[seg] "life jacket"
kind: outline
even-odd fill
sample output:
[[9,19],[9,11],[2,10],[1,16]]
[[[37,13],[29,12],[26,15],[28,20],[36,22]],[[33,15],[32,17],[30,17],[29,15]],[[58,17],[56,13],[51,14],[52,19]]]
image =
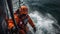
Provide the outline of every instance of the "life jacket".
[[21,15],[21,18],[24,17],[26,18],[22,19],[21,19],[24,25],[26,25],[28,21],[28,15],[25,16],[24,14],[22,17]]
[[[28,22],[29,19],[28,16],[25,16],[24,20],[23,18],[22,20],[22,15],[20,18],[20,24],[18,25],[22,25],[26,26]],[[24,16],[23,15],[23,17],[24,17]]]

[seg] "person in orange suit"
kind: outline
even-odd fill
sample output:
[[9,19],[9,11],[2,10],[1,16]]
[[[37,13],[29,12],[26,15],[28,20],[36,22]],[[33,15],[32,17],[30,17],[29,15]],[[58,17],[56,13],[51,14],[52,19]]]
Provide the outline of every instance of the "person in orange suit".
[[[30,30],[29,29],[27,25],[28,22],[32,27],[34,32],[36,32],[36,28],[32,20],[28,14],[28,10],[27,6],[23,5],[18,9],[19,10],[14,13],[14,18],[19,28],[20,28],[19,33],[22,34],[28,34],[26,33]],[[10,29],[14,28],[14,24],[12,20],[13,19],[8,19],[8,28]]]

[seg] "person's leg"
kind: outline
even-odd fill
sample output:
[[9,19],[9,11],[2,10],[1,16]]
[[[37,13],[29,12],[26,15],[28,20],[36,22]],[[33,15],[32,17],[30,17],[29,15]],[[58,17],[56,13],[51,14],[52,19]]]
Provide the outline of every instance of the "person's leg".
[[25,30],[20,30],[20,34],[27,34],[23,31]]

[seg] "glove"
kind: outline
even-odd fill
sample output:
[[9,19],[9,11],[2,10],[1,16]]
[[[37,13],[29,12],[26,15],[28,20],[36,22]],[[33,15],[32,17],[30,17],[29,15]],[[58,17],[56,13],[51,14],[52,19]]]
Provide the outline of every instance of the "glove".
[[36,32],[36,27],[35,28],[34,26],[33,31]]

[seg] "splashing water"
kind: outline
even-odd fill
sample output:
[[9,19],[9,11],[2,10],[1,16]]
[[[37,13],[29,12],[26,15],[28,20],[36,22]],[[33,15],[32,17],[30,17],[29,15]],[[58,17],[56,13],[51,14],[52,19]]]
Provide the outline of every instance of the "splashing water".
[[58,23],[57,22],[51,15],[47,13],[47,14],[48,15],[44,16],[40,13],[37,12],[39,11],[35,11],[29,14],[33,21],[36,26],[37,30],[36,32],[37,33],[33,33],[32,29],[32,28],[28,23],[29,28],[32,32],[33,34],[52,34],[56,34],[55,31],[55,29],[52,24],[54,23]]

